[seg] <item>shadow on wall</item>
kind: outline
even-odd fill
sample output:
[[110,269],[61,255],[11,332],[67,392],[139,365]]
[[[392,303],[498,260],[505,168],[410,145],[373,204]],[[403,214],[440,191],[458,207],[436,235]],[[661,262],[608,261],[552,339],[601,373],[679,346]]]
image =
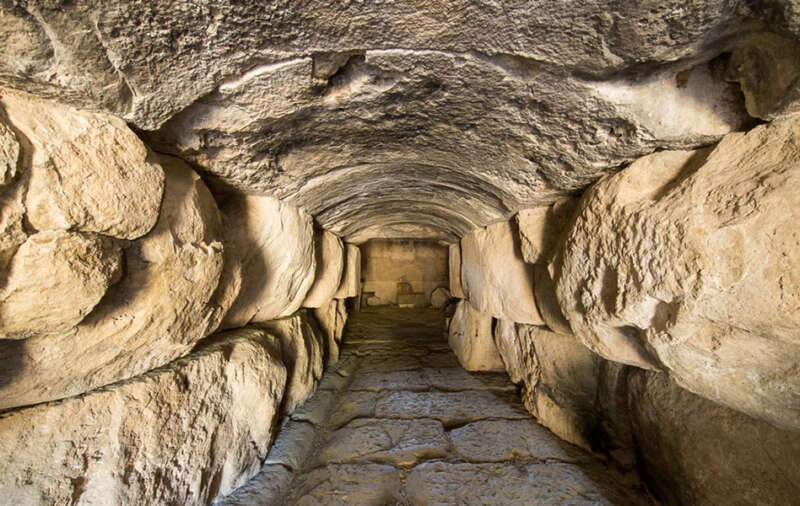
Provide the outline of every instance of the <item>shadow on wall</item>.
[[373,240],[362,245],[362,288],[364,295],[363,305],[413,304],[417,306],[429,304],[431,294],[437,287],[445,287],[449,285],[448,247],[432,241],[409,241]]

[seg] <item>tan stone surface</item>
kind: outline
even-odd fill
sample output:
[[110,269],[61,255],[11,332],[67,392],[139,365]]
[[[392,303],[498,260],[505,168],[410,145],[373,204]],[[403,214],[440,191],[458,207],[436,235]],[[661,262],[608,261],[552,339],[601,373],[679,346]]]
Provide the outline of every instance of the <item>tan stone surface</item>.
[[461,366],[470,371],[503,371],[503,362],[497,350],[492,334],[492,317],[474,308],[469,301],[463,300],[458,303],[457,308],[449,327],[449,344],[458,359]]
[[506,319],[520,323],[543,324],[535,303],[533,287],[533,266],[523,260],[520,248],[520,241],[515,224],[508,222],[499,222],[468,234],[461,240],[461,272],[464,295],[477,309],[499,319]]
[[0,92],[0,106],[5,109],[11,124],[25,136],[32,153],[28,154],[30,166],[26,204],[28,222],[38,230],[65,229],[99,233],[123,239],[135,239],[149,232],[157,222],[164,188],[164,172],[147,148],[122,120],[108,115],[90,113],[12,93]]
[[664,374],[634,370],[630,376],[629,400],[635,436],[644,478],[655,494],[663,503],[708,505],[791,504],[797,501],[797,484],[800,480],[800,467],[796,464],[800,451],[800,442],[795,431],[783,431],[771,425],[693,394],[677,386]]
[[302,305],[309,308],[320,308],[329,302],[335,294],[341,282],[344,266],[344,246],[341,240],[336,235],[324,230],[317,230],[315,234],[315,245],[316,271],[314,282],[311,286]]
[[445,307],[450,300],[451,296],[449,290],[442,287],[438,287],[431,292],[430,304],[433,308],[437,309],[441,309]]
[[[427,306],[435,289],[448,284],[448,248],[430,241],[394,241],[372,240],[361,245],[363,292],[373,292],[382,304],[395,304],[411,303],[418,307]],[[410,292],[422,295],[413,295],[403,294],[400,290],[401,283],[410,285]],[[409,297],[416,299],[412,301]]]
[[433,462],[417,466],[409,475],[407,485],[409,499],[414,504],[451,504],[478,505],[533,504],[561,505],[565,504],[584,505],[645,504],[644,500],[621,493],[606,483],[596,481],[592,475],[585,472],[579,467],[569,464],[531,464],[524,466],[509,464],[476,464]]
[[461,274],[461,248],[460,243],[455,243],[449,245],[449,255],[448,259],[449,265],[449,288],[452,296],[461,299],[465,298],[462,285]]
[[0,417],[0,452],[16,456],[0,461],[0,494],[8,504],[156,504],[190,504],[208,503],[218,494],[226,494],[256,473],[269,447],[286,377],[277,344],[261,333],[249,330],[226,335],[220,343],[148,373],[85,395],[8,413]]
[[19,164],[21,149],[18,141],[14,132],[5,122],[0,113],[0,185],[5,185],[10,183],[16,176],[19,169]]
[[119,246],[109,239],[98,235],[58,231],[46,231],[32,235],[18,249],[9,267],[4,285],[0,291],[0,333],[4,338],[23,339],[39,333],[53,333],[64,332],[77,325],[92,311],[112,284],[116,283],[122,275],[122,255]]
[[568,237],[556,278],[557,297],[575,333],[591,348],[608,359],[667,371],[678,384],[700,395],[787,428],[800,428],[800,415],[795,396],[800,380],[796,365],[800,355],[797,281],[800,271],[796,253],[800,222],[800,194],[793,190],[800,182],[800,122],[797,116],[789,116],[745,133],[730,134],[711,151],[660,153],[643,158],[625,170],[598,183],[583,197],[579,217]]
[[600,358],[587,348],[574,336],[554,333],[539,327],[499,321],[495,330],[495,339],[511,380],[524,385],[523,399],[526,407],[540,423],[565,440],[587,449],[592,449],[592,435],[596,425],[595,405]]
[[304,309],[287,318],[260,323],[259,326],[274,334],[280,341],[283,352],[283,360],[288,372],[288,378],[283,403],[283,410],[284,414],[290,414],[301,404],[313,394],[322,375],[323,366],[325,339],[309,311]]
[[344,272],[341,282],[334,296],[337,299],[343,299],[352,297],[356,297],[360,294],[361,288],[361,254],[358,246],[351,244],[346,244]]
[[210,193],[197,175],[182,162],[164,159],[163,163],[167,176],[164,202],[155,228],[144,237],[129,244],[124,250],[125,264],[123,278],[108,291],[96,308],[75,327],[65,332],[38,335],[22,341],[0,340],[0,360],[7,365],[1,374],[0,407],[20,406],[76,395],[104,385],[131,377],[162,365],[189,352],[197,341],[212,332],[218,310],[211,302],[222,268],[222,246],[219,242],[219,214]]
[[316,266],[312,220],[304,211],[271,198],[256,196],[230,196],[221,206],[227,232],[226,244],[233,252],[230,258],[226,258],[234,272],[225,276],[241,286],[231,308],[226,314],[222,324],[223,328],[239,327],[251,322],[256,323],[289,316],[300,308],[307,293],[314,281]]
[[318,326],[324,337],[324,343],[325,365],[329,366],[334,364],[338,361],[341,336],[341,332],[345,322],[341,322],[342,316],[338,310],[338,306],[337,299],[331,299],[325,304],[311,310]]

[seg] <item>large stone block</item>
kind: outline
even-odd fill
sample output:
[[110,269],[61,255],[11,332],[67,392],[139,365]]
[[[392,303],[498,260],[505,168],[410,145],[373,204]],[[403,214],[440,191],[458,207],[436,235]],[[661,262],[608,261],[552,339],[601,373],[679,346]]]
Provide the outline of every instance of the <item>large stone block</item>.
[[283,360],[288,373],[287,384],[282,409],[285,414],[290,414],[301,404],[313,394],[322,375],[324,367],[324,352],[326,339],[309,310],[303,309],[290,317],[266,322],[260,322],[259,326],[278,338],[281,345]]
[[567,197],[558,200],[550,206],[533,208],[520,210],[516,217],[516,223],[520,234],[522,255],[526,262],[533,263],[546,263],[550,261],[560,245],[563,237],[567,232],[578,201],[577,199]]
[[318,324],[325,337],[326,367],[338,363],[340,345],[347,316],[344,300],[338,299],[330,299],[328,303],[312,310]]
[[149,232],[156,224],[164,190],[164,172],[148,149],[123,121],[113,116],[86,112],[12,93],[1,92],[0,104],[5,110],[10,122],[25,139],[25,144],[31,152],[26,154],[26,162],[29,166],[26,201],[27,219],[36,230],[66,229],[75,231],[94,232],[123,239],[135,239]]
[[500,222],[474,231],[463,238],[461,242],[461,277],[465,296],[477,309],[499,319],[505,319],[517,322],[541,325],[543,322],[536,307],[533,284],[533,266],[523,260],[520,248],[520,241],[514,224],[509,222]]
[[1,115],[0,118],[0,185],[5,185],[11,182],[16,176],[18,172],[21,149],[15,134],[9,125],[5,124]]
[[[0,408],[26,405],[76,395],[153,369],[187,353],[197,341],[210,333],[218,320],[218,308],[211,302],[222,270],[222,245],[217,241],[220,237],[220,218],[214,199],[197,174],[177,159],[164,157],[160,161],[167,175],[164,201],[156,227],[145,236],[128,244],[124,249],[125,265],[123,278],[108,290],[100,302],[79,324],[63,332],[36,335],[24,340],[0,340],[0,360],[5,366],[0,375]],[[60,296],[69,298],[74,294],[67,293]]]
[[232,254],[226,256],[226,282],[235,290],[236,286],[240,287],[234,300],[222,323],[223,328],[239,327],[251,322],[256,323],[289,316],[299,309],[314,281],[316,265],[312,218],[300,209],[269,197],[236,195],[230,197],[221,204],[226,230],[225,244]]
[[361,253],[358,246],[351,244],[347,244],[346,248],[344,272],[341,282],[334,297],[338,299],[341,299],[359,296],[361,287]]
[[492,336],[492,326],[493,320],[491,316],[476,309],[466,300],[462,300],[458,304],[456,311],[449,325],[449,344],[462,367],[470,371],[501,371],[505,369]]
[[495,340],[506,369],[513,382],[523,384],[523,400],[526,407],[541,423],[563,439],[587,449],[592,449],[592,438],[596,423],[595,402],[599,369],[601,358],[594,354],[572,335],[558,334],[539,327],[499,320],[495,329]]
[[630,372],[628,398],[642,476],[655,496],[663,504],[717,505],[721,504],[738,505],[764,504],[775,505],[793,504],[797,502],[797,485],[800,481],[800,468],[797,464],[800,442],[795,431],[783,431],[771,425],[688,392],[669,380],[668,375],[638,370]]
[[0,335],[4,338],[22,339],[41,333],[65,332],[79,324],[83,319],[99,302],[110,286],[118,281],[122,274],[122,255],[119,246],[109,239],[95,234],[87,234],[58,230],[41,232],[33,235],[19,247],[10,265],[5,284],[0,291]]
[[320,308],[331,300],[337,291],[341,281],[344,268],[344,245],[339,237],[328,231],[320,230],[315,235],[316,272],[314,282],[309,290],[303,303],[303,307],[314,308]]
[[0,463],[0,495],[7,504],[209,504],[215,496],[228,493],[258,472],[270,446],[287,374],[280,360],[280,348],[274,338],[261,331],[246,329],[214,338],[217,343],[153,371],[81,396],[13,411],[0,416],[0,454],[7,456]]
[[587,346],[608,359],[647,368],[667,370],[674,381],[693,392],[785,428],[800,429],[800,414],[796,393],[800,387],[800,331],[800,293],[795,288],[800,282],[800,262],[797,254],[800,231],[800,194],[795,190],[800,184],[800,119],[795,114],[743,133],[729,134],[713,150],[657,153],[637,161],[625,170],[594,185],[583,198],[577,221],[568,236],[555,272],[557,298],[572,328]]
[[449,282],[450,292],[453,297],[461,299],[465,298],[462,286],[461,273],[461,247],[460,243],[456,243],[449,246]]

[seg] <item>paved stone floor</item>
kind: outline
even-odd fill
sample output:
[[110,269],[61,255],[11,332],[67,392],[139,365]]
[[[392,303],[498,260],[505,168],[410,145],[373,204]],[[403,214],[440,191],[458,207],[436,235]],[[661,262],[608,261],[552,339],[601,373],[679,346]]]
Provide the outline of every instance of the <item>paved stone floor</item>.
[[316,394],[286,420],[261,472],[243,487],[218,503],[231,505],[396,504],[650,504],[641,492],[621,485],[621,478],[594,456],[557,438],[531,418],[521,405],[517,390],[505,374],[469,373],[460,368],[446,341],[442,312],[432,310],[376,309],[351,315],[339,364],[328,369]]

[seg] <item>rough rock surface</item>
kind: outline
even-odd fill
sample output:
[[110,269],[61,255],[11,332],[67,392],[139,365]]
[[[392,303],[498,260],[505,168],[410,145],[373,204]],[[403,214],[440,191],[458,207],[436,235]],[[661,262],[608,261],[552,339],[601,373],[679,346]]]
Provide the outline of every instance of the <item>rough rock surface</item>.
[[26,204],[28,221],[37,230],[65,229],[99,233],[123,239],[135,239],[149,232],[157,221],[164,188],[164,172],[148,149],[122,120],[105,114],[94,114],[8,92],[0,92],[0,105],[31,151],[26,155],[28,176]]
[[567,232],[577,206],[578,200],[574,198],[562,198],[547,207],[540,207],[520,210],[515,218],[521,241],[521,252],[525,261],[533,264],[549,262],[563,241],[563,237]]
[[129,244],[124,251],[125,265],[123,278],[109,290],[94,310],[75,327],[64,332],[37,335],[24,340],[0,340],[0,359],[6,366],[0,374],[0,408],[26,405],[74,395],[151,370],[187,353],[197,341],[213,331],[218,312],[211,300],[218,283],[222,266],[220,219],[214,199],[199,177],[182,162],[165,156],[161,161],[167,175],[164,200],[156,227],[145,236]]
[[430,301],[431,306],[436,309],[440,309],[444,308],[451,299],[450,291],[447,288],[440,287],[433,290],[431,294]]
[[25,229],[24,222],[25,207],[24,202],[26,187],[20,180],[24,177],[21,157],[24,153],[17,137],[5,116],[2,108],[0,108],[0,280],[4,277],[8,264],[16,250],[27,238],[28,234]]
[[225,283],[238,292],[222,323],[223,328],[240,327],[249,323],[263,322],[291,315],[299,309],[314,281],[316,265],[313,227],[311,217],[301,210],[269,197],[232,195],[221,204],[226,230],[225,244],[232,254],[226,256]]
[[[741,83],[756,82],[771,56],[755,35],[799,36],[793,2],[677,1],[624,3],[601,0],[569,3],[563,10],[532,2],[475,3],[457,0],[420,5],[397,2],[328,4],[320,1],[281,5],[252,5],[242,1],[179,3],[169,6],[114,0],[100,6],[89,1],[55,7],[37,1],[5,6],[0,38],[0,84],[63,100],[84,108],[109,110],[149,133],[160,148],[182,155],[229,185],[291,200],[319,217],[322,225],[354,241],[363,231],[389,231],[398,238],[419,234],[452,240],[472,229],[512,215],[520,208],[545,204],[558,194],[577,189],[626,162],[660,148],[684,149],[708,143],[746,120],[738,86],[725,80],[726,54],[756,48],[756,63],[743,67],[754,75],[736,78]],[[766,79],[780,91],[794,90],[791,72],[779,72],[781,79]]]
[[15,455],[0,462],[0,494],[8,504],[65,504],[88,503],[141,504],[202,504],[237,487],[258,471],[261,461],[267,454],[286,379],[286,372],[280,361],[280,349],[274,339],[260,331],[244,330],[219,337],[220,342],[146,374],[81,396],[11,412],[0,417],[0,450],[3,455]]
[[[503,373],[468,373],[454,362],[442,367],[425,367],[419,362],[410,369],[405,359],[410,356],[424,358],[448,348],[441,331],[443,313],[429,309],[365,309],[352,317],[341,362],[326,372],[319,391],[299,409],[314,414],[312,423],[306,415],[291,420],[280,431],[262,472],[240,489],[219,501],[218,505],[371,504],[538,504],[545,500],[559,504],[649,504],[639,490],[619,483],[616,475],[591,454],[562,441],[532,420],[519,403],[514,386]],[[275,470],[276,461],[292,475]],[[322,390],[325,383],[337,385],[330,390]],[[379,371],[371,365],[380,361]],[[316,428],[314,438],[309,428]]]
[[335,299],[331,299],[328,303],[312,310],[314,317],[325,337],[326,367],[335,364],[338,360],[340,347],[343,331],[347,318],[347,312],[343,300]]
[[492,316],[474,308],[468,300],[463,300],[458,303],[456,311],[449,325],[449,344],[462,366],[469,371],[500,371],[504,368],[503,363],[492,336],[492,325],[493,321]]
[[521,254],[518,233],[514,224],[510,222],[499,222],[466,235],[461,242],[461,271],[462,283],[465,296],[476,308],[498,319],[505,319],[521,323],[544,324],[534,302],[533,267],[524,261]]
[[797,464],[800,447],[796,432],[780,430],[769,424],[695,395],[677,386],[664,374],[635,370],[630,375],[629,400],[636,443],[644,478],[655,495],[663,504],[732,505],[767,504],[772,505],[791,504],[797,501],[797,485],[800,481],[800,468]]
[[5,185],[11,182],[16,176],[19,170],[20,146],[15,134],[4,122],[0,114],[0,185]]
[[574,331],[586,345],[608,359],[652,369],[664,369],[680,385],[700,395],[786,428],[800,429],[797,392],[800,385],[798,329],[800,325],[800,296],[796,289],[800,274],[797,252],[800,233],[800,195],[794,190],[800,183],[800,118],[796,114],[758,127],[745,134],[729,134],[712,150],[658,153],[639,160],[624,171],[599,182],[584,196],[576,223],[567,238],[555,277],[558,300]]
[[344,266],[344,245],[338,237],[330,232],[321,230],[316,232],[315,239],[316,272],[314,282],[308,292],[302,306],[310,308],[319,308],[328,303],[335,294],[341,282]]
[[456,298],[461,299],[465,298],[462,287],[461,272],[461,248],[460,243],[456,243],[449,246],[449,255],[448,259],[449,265],[449,287],[451,295]]
[[289,317],[277,320],[258,323],[261,327],[278,337],[281,345],[283,358],[288,374],[286,390],[283,401],[283,410],[284,414],[290,414],[313,393],[322,375],[326,340],[309,311],[304,309]]
[[587,449],[592,450],[592,436],[596,426],[595,402],[596,398],[600,358],[589,350],[574,336],[553,333],[540,327],[499,321],[495,329],[495,338],[499,352],[512,380],[523,385],[523,400],[526,407],[540,423],[565,440]]
[[361,284],[361,254],[358,246],[351,244],[346,245],[344,270],[341,282],[334,296],[337,299],[342,299],[359,296]]
[[111,285],[118,281],[122,274],[122,257],[120,248],[109,239],[98,235],[55,230],[42,232],[30,236],[26,242],[19,247],[10,265],[5,284],[0,291],[0,337],[20,339],[40,333],[64,332],[77,325],[95,307]]

